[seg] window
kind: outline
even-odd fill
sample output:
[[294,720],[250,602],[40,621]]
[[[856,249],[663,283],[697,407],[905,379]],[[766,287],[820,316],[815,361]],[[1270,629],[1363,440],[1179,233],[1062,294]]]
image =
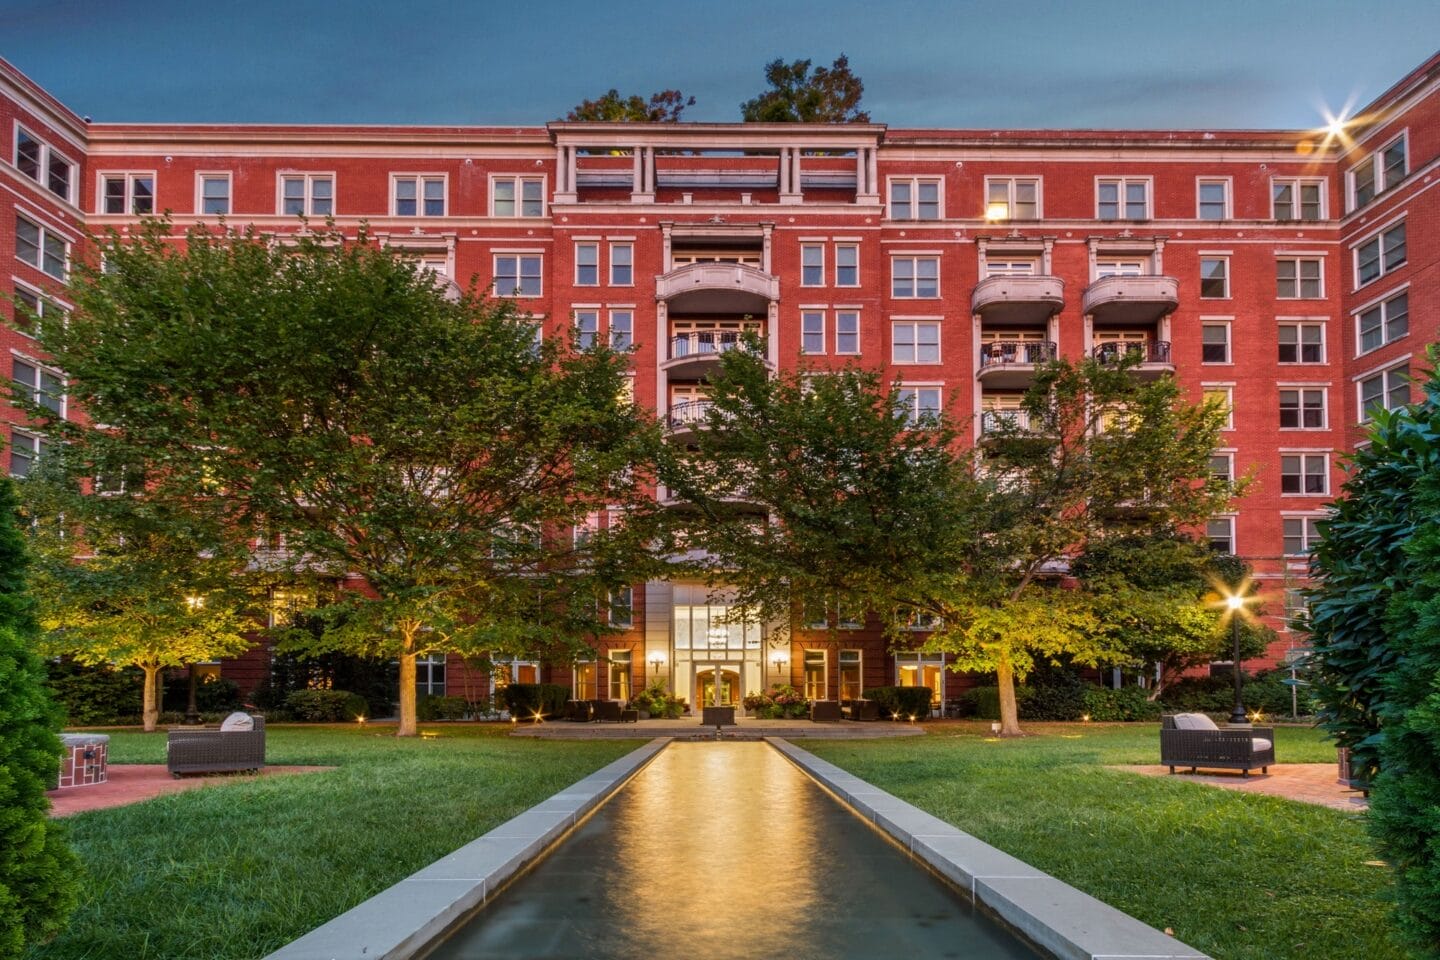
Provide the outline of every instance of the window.
[[941,391],[939,387],[924,387],[902,386],[898,392],[898,411],[905,419],[908,426],[913,427],[932,424],[938,420],[941,408]]
[[35,463],[48,452],[49,443],[37,436],[12,429],[10,448],[10,475],[14,477],[26,477],[30,475]]
[[939,298],[938,257],[893,257],[892,262],[892,297],[897,298]]
[[1285,429],[1323,429],[1325,425],[1326,391],[1322,388],[1289,388],[1279,390],[1280,428]]
[[1377,409],[1393,410],[1408,404],[1410,376],[1408,363],[1381,372],[1360,381],[1359,386],[1361,413],[1361,423],[1370,420]]
[[820,244],[804,244],[801,248],[801,258],[802,262],[801,281],[801,286],[824,286],[824,247]]
[[1234,480],[1233,454],[1229,453],[1212,454],[1209,459],[1210,473],[1214,479],[1228,484]]
[[858,262],[859,246],[852,244],[840,244],[835,247],[835,287],[855,287],[860,285],[858,275]]
[[841,700],[852,700],[861,698],[862,686],[862,652],[858,650],[840,650],[839,655],[839,694]]
[[542,291],[542,257],[538,255],[528,256],[506,255],[496,255],[495,260],[495,277],[494,288],[498,296],[539,297]]
[[117,173],[101,175],[101,214],[115,214],[148,215],[154,213],[154,175],[150,173]]
[[65,414],[65,383],[59,373],[15,356],[12,360],[12,378],[20,393],[28,394],[32,402],[63,418]]
[[24,262],[57,279],[64,280],[68,259],[68,243],[48,228],[42,227],[22,217],[16,216],[16,256]]
[[803,658],[804,696],[810,700],[827,700],[827,679],[826,675],[827,661],[826,650],[804,650]]
[[932,708],[939,706],[942,699],[943,688],[944,654],[910,654],[896,653],[895,657],[896,667],[896,685],[903,687],[927,687],[931,692]]
[[1304,363],[1324,363],[1324,325],[1319,323],[1282,323],[1278,329],[1278,361],[1285,364]]
[[1202,362],[1209,364],[1230,364],[1230,323],[1207,323],[1202,325]]
[[1285,588],[1284,593],[1284,608],[1287,621],[1293,623],[1298,620],[1302,621],[1309,614],[1307,591],[1303,588]]
[[631,681],[632,651],[628,650],[610,650],[608,654],[609,660],[609,700],[629,701],[631,694]]
[[416,657],[417,695],[444,696],[446,691],[446,658],[444,654]]
[[1203,385],[1202,390],[1202,399],[1207,403],[1214,403],[1224,410],[1227,418],[1222,429],[1229,430],[1234,428],[1234,417],[1233,388],[1228,386]]
[[594,286],[599,285],[599,243],[584,242],[575,244],[575,286]]
[[1197,185],[1197,218],[1203,220],[1224,220],[1229,218],[1229,180],[1198,180]]
[[1039,178],[986,178],[986,201],[985,218],[991,220],[1036,220],[1040,217],[1039,198]]
[[594,700],[599,698],[597,684],[597,665],[592,661],[578,661],[573,666],[573,680],[574,698],[580,700]]
[[1282,519],[1283,553],[1287,556],[1303,556],[1309,554],[1319,542],[1320,537],[1318,529],[1317,518],[1307,517],[1287,517]]
[[629,243],[611,243],[610,248],[610,284],[614,286],[629,286],[633,284],[633,246]]
[[1401,222],[1359,245],[1355,250],[1356,286],[1362,286],[1395,269],[1404,264],[1407,258],[1406,243],[1406,224]]
[[612,627],[619,629],[630,629],[633,625],[633,589],[629,587],[624,587],[613,591],[609,595],[609,622]]
[[1316,221],[1324,218],[1323,196],[1324,180],[1273,179],[1272,184],[1272,215],[1274,220],[1297,220]]
[[1095,279],[1119,276],[1140,276],[1145,275],[1145,265],[1142,261],[1130,260],[1097,260],[1095,267]]
[[14,162],[19,172],[43,185],[54,195],[67,202],[71,202],[75,165],[52,147],[17,125]]
[[1032,276],[1038,273],[1038,261],[1031,259],[1016,259],[998,260],[987,257],[985,263],[985,278],[1004,276]]
[[1318,259],[1286,258],[1277,261],[1277,297],[1281,299],[1317,299],[1323,297],[1322,272],[1322,262]]
[[498,177],[492,180],[492,217],[541,217],[545,216],[544,205],[544,178]]
[[1408,175],[1407,138],[1403,133],[1376,153],[1366,157],[1349,172],[1352,203],[1352,209],[1363,206],[1373,200],[1375,196],[1398,185]]
[[843,355],[856,355],[860,353],[859,338],[859,313],[855,311],[841,310],[836,312],[836,336],[835,353]]
[[1101,220],[1143,220],[1149,218],[1149,179],[1102,179],[1097,181],[1097,218]]
[[1352,209],[1358,208],[1370,202],[1377,193],[1374,156],[1367,158],[1359,165],[1350,172],[1352,200]]
[[20,172],[26,176],[37,181],[41,179],[42,161],[44,147],[43,143],[22,129],[17,128],[15,154],[15,165]]
[[803,311],[801,316],[802,322],[802,333],[801,352],[807,354],[822,354],[826,351],[824,345],[825,339],[824,332],[825,320],[823,311]]
[[199,185],[197,210],[201,215],[220,216],[229,216],[231,199],[231,177],[227,174],[202,174],[198,176]]
[[413,216],[440,217],[446,214],[446,179],[442,176],[401,175],[392,178],[394,206],[394,216]]
[[633,347],[633,313],[628,310],[611,310],[609,318],[610,344],[612,349],[619,351],[627,351]]
[[1328,494],[1328,457],[1324,454],[1282,454],[1281,459],[1281,494]]
[[330,174],[294,174],[281,176],[281,199],[280,214],[290,216],[314,216],[327,217],[334,214],[334,181]]
[[31,329],[36,319],[45,316],[49,309],[53,309],[40,293],[17,283],[14,287],[13,296],[15,303],[13,325],[19,332],[27,336],[33,336]]
[[1219,553],[1235,554],[1234,529],[1234,520],[1231,516],[1208,519],[1206,527],[1206,534],[1209,546],[1212,551]]
[[1225,299],[1229,297],[1228,282],[1228,258],[1220,257],[1216,258],[1202,258],[1200,262],[1201,272],[1200,297],[1210,299]]
[[892,324],[892,362],[899,364],[940,363],[940,324],[936,322],[897,322]]
[[587,350],[595,347],[598,341],[599,325],[599,310],[581,310],[575,312],[576,339],[577,347],[582,350]]
[[1359,353],[1365,353],[1405,336],[1408,332],[1408,292],[1402,292],[1358,314],[1358,335]]
[[894,220],[936,220],[940,218],[940,179],[914,178],[912,179],[891,179],[890,184],[890,217]]

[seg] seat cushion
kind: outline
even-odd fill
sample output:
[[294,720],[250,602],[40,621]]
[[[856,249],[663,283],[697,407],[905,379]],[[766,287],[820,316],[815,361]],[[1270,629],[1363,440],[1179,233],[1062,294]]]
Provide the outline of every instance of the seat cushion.
[[1202,713],[1181,713],[1175,715],[1173,719],[1176,729],[1185,730],[1218,730],[1217,726],[1211,718]]
[[1252,750],[1257,753],[1268,751],[1272,749],[1273,745],[1271,740],[1263,738],[1252,738]]
[[219,727],[222,732],[244,732],[253,731],[255,727],[254,718],[245,712],[236,711],[226,717]]

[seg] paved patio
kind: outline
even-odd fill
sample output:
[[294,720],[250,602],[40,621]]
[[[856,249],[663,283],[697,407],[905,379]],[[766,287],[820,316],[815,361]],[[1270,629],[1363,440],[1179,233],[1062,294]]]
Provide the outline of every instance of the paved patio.
[[762,720],[738,718],[734,726],[719,727],[702,725],[699,717],[673,720],[646,720],[630,723],[578,723],[561,720],[530,724],[516,724],[512,736],[551,739],[646,739],[661,737],[688,739],[756,740],[771,737],[795,739],[864,739],[924,735],[924,724],[884,722],[812,722],[808,720]]
[[[1336,763],[1320,763],[1316,764],[1275,764],[1270,766],[1268,775],[1254,771],[1246,778],[1238,772],[1202,771],[1196,774],[1177,768],[1174,778],[1231,790],[1276,796],[1300,802],[1315,804],[1352,812],[1365,812],[1368,808],[1368,802],[1359,791],[1352,790],[1338,783]],[[1110,766],[1111,769],[1151,776],[1170,776],[1168,766],[1158,765],[1139,766]]]
[[[177,779],[171,776],[164,764],[109,764],[106,783],[48,791],[52,817],[64,817],[83,812],[132,804],[158,796],[218,784],[255,779],[253,775],[225,774]],[[321,772],[336,768],[325,766],[266,766],[258,776],[272,776]]]

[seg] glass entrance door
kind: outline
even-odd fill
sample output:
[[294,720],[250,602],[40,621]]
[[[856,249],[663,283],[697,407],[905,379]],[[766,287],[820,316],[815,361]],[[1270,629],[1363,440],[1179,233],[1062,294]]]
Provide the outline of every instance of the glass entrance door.
[[741,697],[741,664],[697,664],[695,674],[696,708],[707,706],[733,706],[739,709]]

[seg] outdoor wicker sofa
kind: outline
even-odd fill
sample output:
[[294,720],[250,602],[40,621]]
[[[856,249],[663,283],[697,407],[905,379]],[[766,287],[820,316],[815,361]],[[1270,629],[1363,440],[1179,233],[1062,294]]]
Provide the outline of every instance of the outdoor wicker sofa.
[[169,730],[167,745],[167,768],[172,777],[184,774],[243,771],[258,771],[265,766],[265,730],[263,717],[255,716],[252,730],[226,730],[218,728],[183,728]]
[[1275,736],[1273,728],[1219,728],[1204,714],[1182,714],[1162,716],[1161,739],[1161,762],[1173,774],[1177,767],[1188,767],[1192,773],[1201,768],[1239,769],[1245,777],[1252,769],[1259,768],[1267,774],[1269,765],[1276,763],[1274,746]]
[[593,719],[598,721],[621,722],[623,707],[621,701],[596,699],[591,702]]
[[841,702],[846,719],[854,721],[879,721],[879,706],[876,701],[865,699],[852,699]]
[[810,703],[809,719],[813,722],[837,722],[843,719],[842,709],[840,701],[834,700],[815,700]]

